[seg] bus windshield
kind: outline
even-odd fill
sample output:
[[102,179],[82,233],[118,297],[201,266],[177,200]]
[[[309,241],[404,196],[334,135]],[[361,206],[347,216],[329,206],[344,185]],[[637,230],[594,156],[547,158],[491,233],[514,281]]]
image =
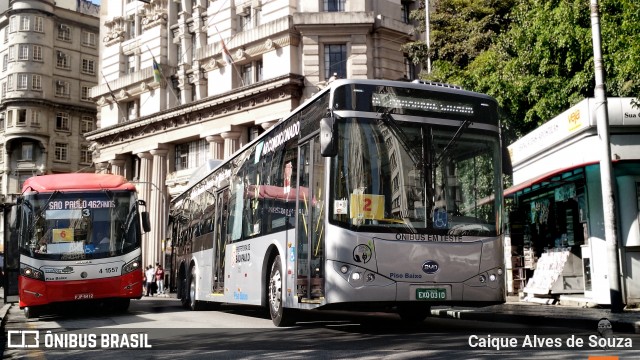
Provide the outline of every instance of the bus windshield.
[[64,260],[99,258],[124,254],[140,246],[139,240],[141,232],[138,210],[135,193],[128,191],[105,191],[91,192],[72,192],[36,193],[26,194],[21,204],[22,215],[21,219],[20,248],[21,252],[31,257]]
[[468,127],[468,122],[463,122],[460,127],[367,118],[352,117],[338,119],[338,156],[331,159],[331,195],[329,199],[332,223],[357,231],[412,233],[447,235],[495,236],[499,230],[496,225],[496,201],[493,194],[500,189],[498,163],[500,154],[499,139],[487,131]]

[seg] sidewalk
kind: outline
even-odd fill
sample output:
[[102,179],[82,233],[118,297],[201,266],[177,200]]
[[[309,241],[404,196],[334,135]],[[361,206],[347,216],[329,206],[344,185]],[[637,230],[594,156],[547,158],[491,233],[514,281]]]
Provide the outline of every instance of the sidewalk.
[[435,307],[431,309],[432,316],[444,317],[471,320],[522,323],[530,325],[552,325],[556,323],[565,326],[586,329],[596,330],[600,319],[605,318],[609,320],[615,333],[640,333],[640,309],[625,310],[621,313],[612,313],[609,309],[603,308],[559,305],[549,305],[520,301],[519,297],[508,297],[506,304],[478,308],[458,307]]

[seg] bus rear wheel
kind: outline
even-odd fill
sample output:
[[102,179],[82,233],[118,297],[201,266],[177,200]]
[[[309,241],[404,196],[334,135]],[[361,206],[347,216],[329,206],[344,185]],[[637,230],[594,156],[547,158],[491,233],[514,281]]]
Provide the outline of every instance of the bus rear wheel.
[[188,293],[188,304],[189,308],[193,311],[197,311],[201,309],[201,304],[200,302],[196,300],[197,283],[196,282],[196,272],[194,267],[191,272],[190,280],[189,284]]
[[271,265],[270,273],[267,290],[267,297],[270,316],[275,326],[280,327],[289,326],[295,324],[295,314],[293,309],[285,309],[283,302],[283,273],[280,255],[277,255]]

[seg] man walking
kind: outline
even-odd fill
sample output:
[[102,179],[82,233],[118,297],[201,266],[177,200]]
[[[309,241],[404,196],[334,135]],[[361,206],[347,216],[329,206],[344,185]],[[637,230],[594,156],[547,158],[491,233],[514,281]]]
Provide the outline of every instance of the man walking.
[[148,265],[146,271],[145,270],[146,282],[146,296],[153,296],[153,286],[155,282],[155,272],[154,268],[150,265]]

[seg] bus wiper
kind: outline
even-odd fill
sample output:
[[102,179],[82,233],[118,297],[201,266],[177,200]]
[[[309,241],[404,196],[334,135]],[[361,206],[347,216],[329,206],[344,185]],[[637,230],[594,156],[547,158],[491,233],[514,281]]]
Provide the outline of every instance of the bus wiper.
[[434,164],[434,167],[437,167],[451,148],[453,148],[462,134],[471,124],[472,123],[468,120],[464,120],[462,124],[459,127],[456,132],[442,151],[440,155],[437,159]]
[[397,124],[397,122],[389,112],[387,111],[382,113],[380,118],[385,125],[394,133],[395,137],[400,143],[403,148],[407,153],[410,157],[413,163],[417,166],[421,166],[424,162],[421,154],[417,151],[415,147],[410,146],[407,141],[408,136]]

